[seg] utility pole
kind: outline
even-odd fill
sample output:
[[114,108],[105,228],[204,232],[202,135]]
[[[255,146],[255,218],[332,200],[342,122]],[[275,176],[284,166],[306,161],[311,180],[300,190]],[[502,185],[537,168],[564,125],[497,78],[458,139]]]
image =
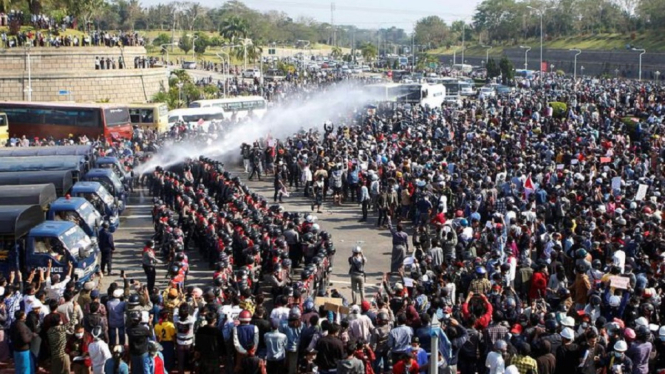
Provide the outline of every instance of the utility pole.
[[336,45],[336,29],[334,23],[334,18],[335,4],[333,1],[331,4],[331,18],[332,38],[332,44],[334,48]]
[[416,63],[416,59],[415,61],[416,56],[415,51],[415,30],[412,35],[412,71],[415,71]]
[[171,41],[171,52],[173,52],[173,47],[175,43],[175,31],[176,19],[175,15],[176,11],[174,7],[173,16],[172,32]]

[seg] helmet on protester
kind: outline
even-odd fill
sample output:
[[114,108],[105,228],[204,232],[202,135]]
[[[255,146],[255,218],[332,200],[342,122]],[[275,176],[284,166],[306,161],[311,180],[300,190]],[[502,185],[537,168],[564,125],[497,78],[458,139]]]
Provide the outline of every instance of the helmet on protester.
[[623,340],[618,340],[614,345],[614,347],[613,347],[616,352],[623,352],[627,351],[628,347],[626,342]]
[[571,328],[567,327],[563,329],[560,334],[562,338],[570,340],[573,340],[574,338],[574,332]]
[[128,303],[130,306],[134,306],[139,305],[139,296],[136,294],[131,294],[128,299]]
[[251,313],[247,310],[242,310],[239,315],[239,321],[244,322],[250,322],[252,317]]

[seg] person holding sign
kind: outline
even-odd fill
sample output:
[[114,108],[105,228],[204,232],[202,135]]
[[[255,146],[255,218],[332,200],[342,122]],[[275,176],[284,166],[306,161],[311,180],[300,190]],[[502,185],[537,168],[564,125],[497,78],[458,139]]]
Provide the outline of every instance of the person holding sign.
[[[363,254],[361,246],[356,246],[352,249],[353,255],[348,259],[350,267],[349,272],[351,278],[352,300],[353,304],[358,304],[365,300],[364,286],[365,278],[365,274],[364,267],[366,263],[366,259]],[[358,301],[358,294],[360,298]]]

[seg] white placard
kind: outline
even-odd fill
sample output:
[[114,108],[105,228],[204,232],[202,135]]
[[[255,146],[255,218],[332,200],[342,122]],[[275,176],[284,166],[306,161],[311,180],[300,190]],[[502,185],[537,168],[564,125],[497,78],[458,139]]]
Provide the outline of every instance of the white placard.
[[641,201],[644,200],[645,197],[648,189],[648,185],[644,184],[640,184],[635,198],[637,201]]

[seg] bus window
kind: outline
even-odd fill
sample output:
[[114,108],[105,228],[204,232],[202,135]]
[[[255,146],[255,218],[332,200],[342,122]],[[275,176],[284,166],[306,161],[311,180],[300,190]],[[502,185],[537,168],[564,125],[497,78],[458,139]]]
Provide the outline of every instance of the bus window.
[[141,109],[140,111],[141,123],[154,123],[154,113],[152,109]]
[[104,110],[105,118],[106,122],[106,126],[110,127],[128,124],[131,122],[128,108],[109,108]]
[[141,122],[141,117],[140,110],[135,108],[131,108],[129,109],[130,115],[130,120],[132,124],[140,124]]

